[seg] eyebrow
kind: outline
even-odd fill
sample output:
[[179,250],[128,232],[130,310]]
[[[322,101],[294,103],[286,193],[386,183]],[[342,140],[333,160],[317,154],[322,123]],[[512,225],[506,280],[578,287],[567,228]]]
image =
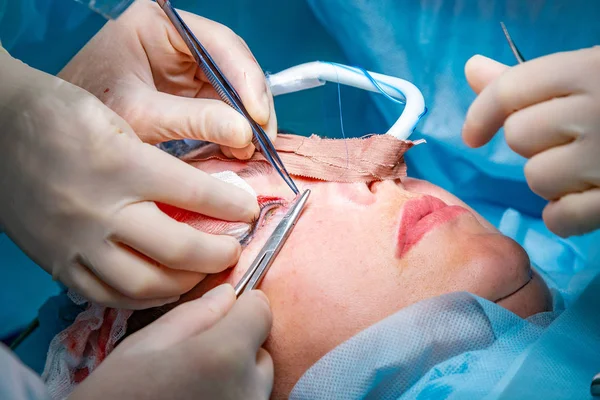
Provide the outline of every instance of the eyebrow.
[[248,164],[244,168],[236,173],[239,177],[243,178],[271,174],[275,169],[267,162],[253,162]]

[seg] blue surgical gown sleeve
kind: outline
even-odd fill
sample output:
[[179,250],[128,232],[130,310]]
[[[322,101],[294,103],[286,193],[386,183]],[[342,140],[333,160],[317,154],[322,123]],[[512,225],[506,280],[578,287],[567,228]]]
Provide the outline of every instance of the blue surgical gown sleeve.
[[51,399],[46,387],[39,376],[23,365],[4,345],[0,344],[0,372],[0,398],[4,399],[19,400],[42,400]]

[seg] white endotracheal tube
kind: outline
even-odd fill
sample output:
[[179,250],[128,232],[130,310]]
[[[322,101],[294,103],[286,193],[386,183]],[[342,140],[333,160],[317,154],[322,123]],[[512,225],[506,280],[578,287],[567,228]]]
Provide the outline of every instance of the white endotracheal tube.
[[277,73],[266,76],[271,90],[274,96],[322,86],[329,82],[333,82],[383,94],[391,100],[405,104],[404,110],[398,119],[386,133],[401,140],[405,140],[411,135],[419,121],[427,111],[422,93],[416,86],[406,80],[368,71],[364,69],[336,63],[317,61],[295,66]]
[[[423,96],[419,89],[410,82],[402,79],[364,70],[364,69],[336,63],[317,61],[298,65],[274,74],[267,75],[267,81],[274,96],[286,94],[322,86],[329,82],[338,83],[374,92],[380,93],[393,101],[405,104],[404,110],[398,119],[386,133],[401,140],[406,140],[411,135],[419,121],[427,111]],[[193,146],[197,141],[185,139],[186,144]]]

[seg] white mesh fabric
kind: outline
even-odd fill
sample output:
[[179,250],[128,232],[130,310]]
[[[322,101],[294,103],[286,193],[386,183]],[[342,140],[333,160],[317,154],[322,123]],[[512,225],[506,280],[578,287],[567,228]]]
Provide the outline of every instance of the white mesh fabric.
[[[112,309],[95,304],[90,304],[87,309],[78,315],[74,323],[54,337],[50,344],[42,378],[46,384],[52,399],[65,399],[72,392],[76,385],[88,376],[104,359],[114,348],[115,344],[123,337],[126,331],[127,320],[133,311]],[[79,295],[69,291],[69,296],[75,303],[80,304],[86,301]]]
[[246,191],[252,195],[253,195],[256,199],[257,195],[253,188],[242,178],[232,171],[227,170],[221,172],[210,174],[214,177],[223,181],[234,185]]

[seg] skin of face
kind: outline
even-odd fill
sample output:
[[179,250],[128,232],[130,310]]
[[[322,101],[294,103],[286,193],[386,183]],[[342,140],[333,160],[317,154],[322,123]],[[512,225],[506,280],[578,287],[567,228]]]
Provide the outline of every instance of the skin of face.
[[[530,268],[530,260],[522,247],[502,234],[455,196],[427,182],[409,178],[398,181],[384,181],[372,183],[336,183],[294,178],[300,190],[311,189],[312,193],[296,226],[260,286],[270,300],[274,318],[271,334],[264,346],[273,357],[275,368],[274,398],[285,398],[305,371],[328,352],[357,333],[401,309],[421,300],[456,291],[467,291],[496,302],[523,317],[548,310],[550,306],[550,296],[544,281]],[[295,197],[279,176],[264,164],[256,172],[256,166],[238,161],[208,160],[192,164],[208,173],[230,170],[237,173],[263,198],[278,200],[270,215],[260,220],[251,240],[234,267],[222,273],[210,276],[181,298],[180,303],[199,297],[220,283],[227,282],[235,285],[247,269]],[[239,224],[208,220],[197,221],[196,228],[213,233],[225,233],[239,228]],[[423,204],[457,206],[423,226]]]

